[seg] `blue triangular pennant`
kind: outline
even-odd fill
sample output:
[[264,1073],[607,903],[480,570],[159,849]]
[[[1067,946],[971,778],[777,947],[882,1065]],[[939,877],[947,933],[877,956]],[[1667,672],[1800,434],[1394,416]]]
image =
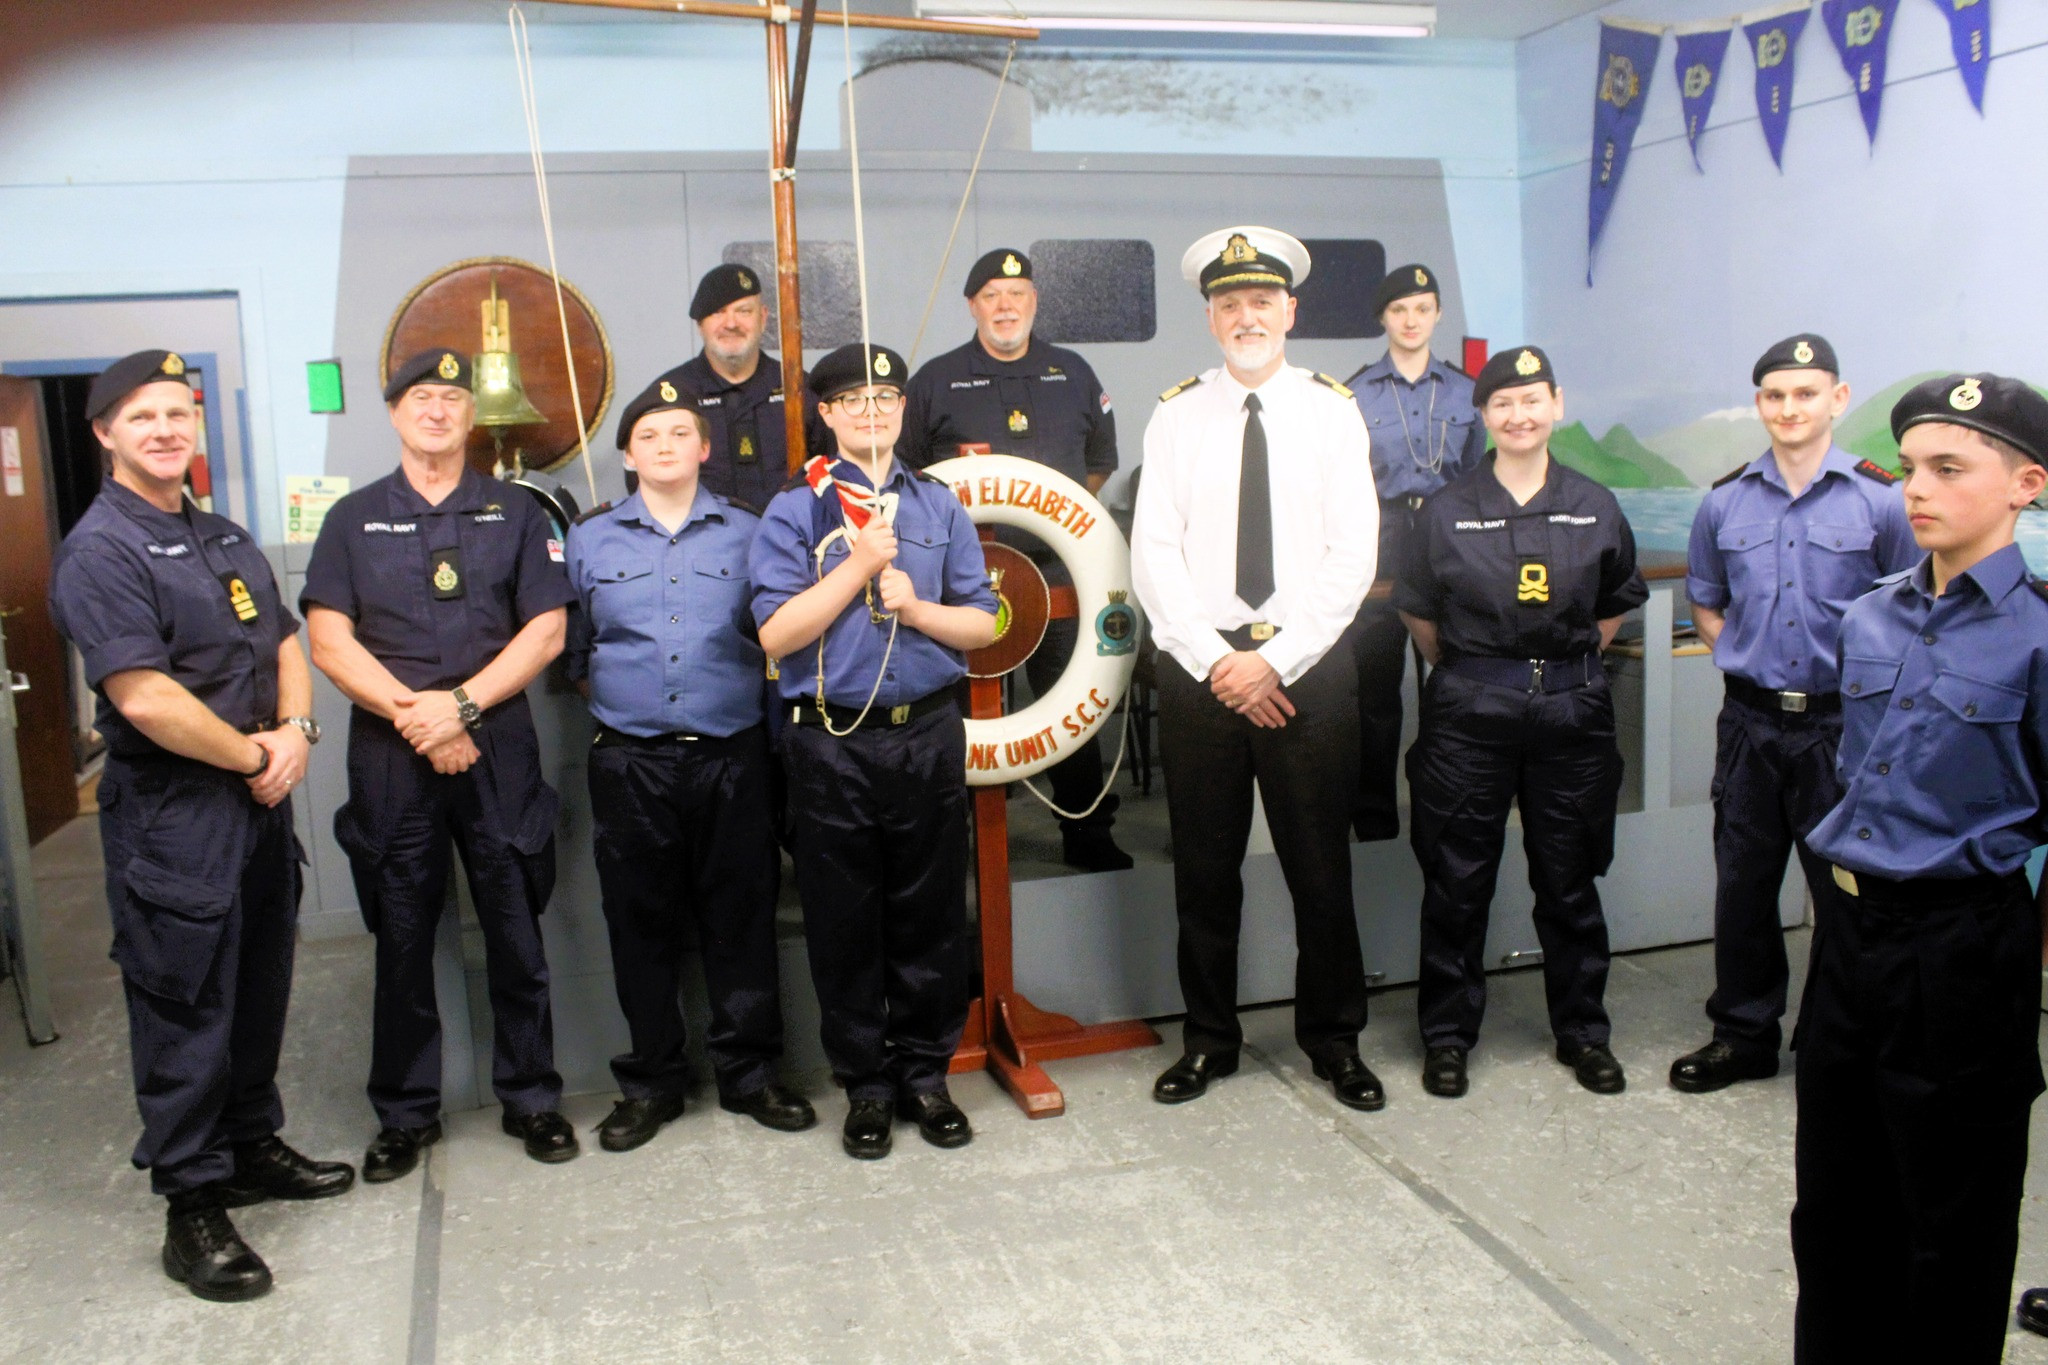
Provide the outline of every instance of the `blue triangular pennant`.
[[1823,22],[1855,90],[1869,141],[1874,145],[1883,95],[1888,47],[1899,0],[1824,0],[1822,7]]
[[1774,162],[1782,169],[1782,154],[1793,97],[1795,47],[1810,14],[1809,5],[1802,3],[1769,17],[1746,23],[1744,29],[1755,67],[1755,89],[1757,109]]
[[1933,0],[1948,19],[1952,48],[1959,70],[1973,104],[1981,115],[1988,64],[1991,56],[1990,39],[1990,0]]
[[1720,82],[1720,74],[1731,36],[1731,23],[1723,22],[1718,26],[1690,31],[1677,29],[1674,68],[1680,91],[1685,130],[1696,168],[1704,171],[1699,160],[1698,141],[1705,128]]
[[1587,282],[1592,283],[1592,254],[1601,235],[1626,166],[1628,155],[1641,118],[1661,39],[1662,27],[1602,20],[1589,193],[1589,243]]

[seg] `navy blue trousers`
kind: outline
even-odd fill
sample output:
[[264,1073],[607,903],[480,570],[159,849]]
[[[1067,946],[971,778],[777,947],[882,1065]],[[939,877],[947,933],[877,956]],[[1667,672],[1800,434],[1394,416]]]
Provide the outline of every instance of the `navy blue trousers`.
[[687,1086],[687,1032],[679,1001],[682,959],[693,937],[700,951],[711,1009],[707,1045],[720,1093],[730,1099],[750,1094],[772,1081],[782,1049],[775,911],[780,876],[770,755],[765,727],[757,726],[727,739],[642,740],[601,729],[587,759],[594,851],[610,940],[617,996],[628,1026],[632,1049],[610,1061],[622,1094],[629,1099],[662,1099]]
[[966,920],[967,816],[964,727],[957,709],[941,708],[896,727],[875,722],[880,709],[856,731],[840,738],[815,725],[786,725],[781,740],[793,833],[792,857],[805,920],[807,948],[820,1005],[822,1042],[835,1077],[855,1099],[926,1093],[943,1085],[965,1023],[969,1000]]
[[290,801],[268,810],[251,800],[242,778],[197,762],[169,757],[138,761],[109,758],[102,777],[100,827],[114,936],[111,956],[122,968],[135,1088],[143,1131],[131,1157],[137,1169],[150,1169],[153,1191],[167,1196],[221,1179],[233,1171],[232,1146],[272,1136],[284,1123],[275,1079],[291,985],[303,854],[293,832]]

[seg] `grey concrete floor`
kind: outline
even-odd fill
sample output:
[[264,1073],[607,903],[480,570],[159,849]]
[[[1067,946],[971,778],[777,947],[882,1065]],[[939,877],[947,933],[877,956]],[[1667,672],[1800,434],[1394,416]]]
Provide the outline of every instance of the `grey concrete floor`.
[[[1469,1098],[1449,1103],[1420,1091],[1412,991],[1378,994],[1364,1049],[1391,1089],[1384,1113],[1359,1115],[1336,1106],[1293,1045],[1287,1008],[1247,1012],[1248,1065],[1200,1102],[1167,1110],[1149,1101],[1149,1081],[1175,1048],[1053,1064],[1069,1113],[1028,1123],[986,1077],[959,1077],[953,1090],[978,1127],[972,1147],[941,1153],[902,1128],[890,1160],[855,1164],[837,1150],[841,1106],[823,1076],[802,1077],[825,1121],[806,1135],[776,1135],[703,1101],[641,1151],[544,1168],[525,1160],[489,1110],[458,1115],[420,1174],[319,1205],[255,1207],[236,1217],[277,1274],[277,1291],[253,1305],[205,1305],[157,1268],[161,1206],[124,1158],[136,1132],[117,974],[106,959],[96,832],[82,819],[36,850],[62,1041],[28,1050],[11,1018],[0,1031],[0,1359],[25,1361],[376,1362],[425,1361],[981,1361],[1762,1362],[1788,1359],[1794,1288],[1785,1224],[1791,1198],[1791,1077],[1690,1098],[1663,1085],[1669,1058],[1700,1041],[1711,956],[1695,946],[1617,960],[1608,997],[1632,1089],[1618,1098],[1588,1095],[1551,1058],[1537,973],[1499,975]],[[317,1156],[357,1158],[374,1127],[361,1095],[371,963],[367,939],[302,945],[282,1077],[290,1140]],[[2019,1280],[2048,1280],[2048,1199],[2027,1199]],[[2048,1341],[2015,1334],[2009,1360],[2048,1363]],[[580,1129],[603,1117],[605,1096],[567,1105]]]

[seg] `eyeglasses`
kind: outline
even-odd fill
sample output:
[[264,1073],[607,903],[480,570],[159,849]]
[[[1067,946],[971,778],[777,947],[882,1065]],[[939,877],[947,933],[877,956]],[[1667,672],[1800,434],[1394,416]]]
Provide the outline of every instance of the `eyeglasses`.
[[903,394],[894,388],[885,388],[871,394],[843,393],[831,400],[840,413],[847,416],[860,415],[871,410],[881,416],[895,413],[902,406]]

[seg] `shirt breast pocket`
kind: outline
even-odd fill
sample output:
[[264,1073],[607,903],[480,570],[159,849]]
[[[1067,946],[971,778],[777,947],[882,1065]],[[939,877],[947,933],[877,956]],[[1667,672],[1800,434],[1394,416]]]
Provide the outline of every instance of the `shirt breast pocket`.
[[652,560],[647,557],[616,551],[596,559],[591,568],[590,610],[593,624],[601,637],[615,637],[622,626],[635,635],[645,630],[659,606],[658,585]]
[[721,622],[738,617],[749,596],[748,585],[743,564],[714,561],[693,563],[690,579],[692,610],[700,621]]
[[1715,536],[1715,543],[1722,556],[1730,585],[1739,597],[1744,585],[1772,584],[1776,577],[1777,556],[1775,551],[1778,529],[1774,522],[1752,522],[1738,525],[1724,526]]
[[944,583],[944,564],[948,541],[941,532],[930,526],[897,526],[898,555],[895,565],[909,576],[919,598],[928,601],[939,602],[943,600]]
[[1843,694],[1850,699],[1884,698],[1895,689],[1902,667],[1901,661],[1851,657],[1843,659],[1841,685]]
[[1930,690],[1949,720],[1962,722],[1945,726],[1939,743],[1929,746],[1939,768],[1939,787],[1958,794],[1968,806],[1994,806],[2025,789],[2024,760],[2016,732],[2029,697],[2025,691],[1943,669]]
[[1807,566],[1816,579],[1809,587],[1817,595],[1843,605],[1870,590],[1879,572],[1872,554],[1877,531],[1871,525],[1816,523],[1807,530],[1807,542],[1813,552]]

